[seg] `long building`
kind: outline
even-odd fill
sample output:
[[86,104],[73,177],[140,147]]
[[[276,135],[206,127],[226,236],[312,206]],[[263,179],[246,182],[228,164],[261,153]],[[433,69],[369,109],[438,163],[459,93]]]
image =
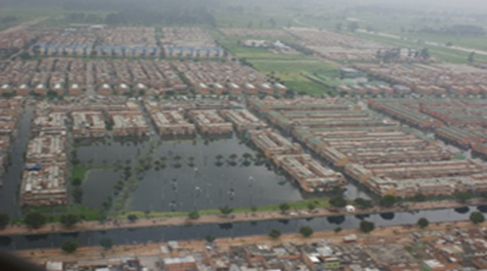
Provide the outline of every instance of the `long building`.
[[300,145],[296,143],[291,142],[278,133],[272,130],[269,129],[265,130],[255,130],[249,132],[252,142],[264,153],[266,157],[270,158],[276,155],[291,154],[299,154],[303,151]]
[[258,118],[247,110],[244,109],[240,110],[222,110],[221,113],[225,118],[233,123],[236,130],[240,132],[250,130],[265,128],[267,127],[266,123],[265,123]]
[[274,157],[275,163],[282,168],[298,182],[303,190],[310,193],[328,191],[336,187],[342,187],[345,183],[345,179],[341,173],[335,171],[325,167],[320,163],[307,154],[299,154],[295,155],[278,155]]
[[67,129],[65,122],[67,120],[66,107],[41,102],[37,104],[36,111],[36,115],[33,122],[33,138],[29,141],[26,154],[26,163],[22,178],[20,189],[20,204],[25,205],[40,206],[68,204],[68,191],[66,182],[67,176],[67,157],[66,153],[67,141],[66,137]]
[[143,136],[149,134],[149,127],[144,117],[141,112],[132,110],[134,111],[123,111],[109,112],[109,116],[113,122],[113,133],[117,136],[127,136],[134,135]]
[[196,131],[194,124],[189,123],[180,112],[174,110],[170,111],[159,111],[155,112],[155,111],[150,112],[151,117],[160,135],[193,135]]
[[188,113],[191,120],[194,121],[196,125],[201,132],[205,134],[227,134],[232,133],[232,124],[226,121],[218,114],[217,110],[193,110]]

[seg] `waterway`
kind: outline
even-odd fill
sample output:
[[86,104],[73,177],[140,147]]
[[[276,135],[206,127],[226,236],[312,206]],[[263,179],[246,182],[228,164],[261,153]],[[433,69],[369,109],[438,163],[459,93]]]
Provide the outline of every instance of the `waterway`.
[[64,241],[75,240],[82,245],[98,245],[99,240],[104,237],[109,237],[117,244],[127,244],[179,240],[202,239],[209,235],[216,237],[236,237],[252,235],[265,235],[272,229],[278,229],[284,233],[296,233],[301,226],[309,225],[316,231],[334,230],[337,226],[346,229],[357,229],[362,218],[372,221],[378,226],[392,226],[406,224],[414,224],[420,217],[426,217],[431,223],[464,220],[468,219],[471,212],[479,210],[487,214],[487,207],[483,207],[468,207],[456,209],[429,210],[414,212],[404,212],[356,216],[355,215],[308,219],[284,220],[277,220],[253,222],[245,222],[221,224],[207,224],[188,226],[188,225],[131,229],[122,229],[92,232],[67,233],[63,234],[58,233],[52,234],[0,237],[0,248],[13,250],[18,249],[51,248],[59,247]]
[[11,159],[9,165],[7,165],[6,172],[3,178],[3,186],[0,187],[0,212],[8,213],[12,217],[16,217],[21,216],[21,210],[18,201],[18,192],[21,181],[24,162],[24,154],[27,148],[28,141],[31,137],[31,129],[30,131],[31,122],[34,116],[34,108],[31,106],[26,106],[25,110],[20,117],[17,136],[13,137],[13,142],[11,148]]

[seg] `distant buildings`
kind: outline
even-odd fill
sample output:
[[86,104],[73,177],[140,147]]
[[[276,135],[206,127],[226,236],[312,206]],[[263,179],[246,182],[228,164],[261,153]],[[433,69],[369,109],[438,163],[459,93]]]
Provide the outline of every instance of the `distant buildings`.
[[164,51],[165,57],[170,58],[222,58],[224,55],[224,49],[218,46],[210,35],[200,28],[188,27],[166,27],[162,29],[164,37],[160,41]]

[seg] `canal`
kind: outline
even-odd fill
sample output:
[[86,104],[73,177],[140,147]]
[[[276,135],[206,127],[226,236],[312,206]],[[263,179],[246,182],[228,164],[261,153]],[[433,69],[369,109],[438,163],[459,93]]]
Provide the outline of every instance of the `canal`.
[[21,216],[21,210],[18,203],[19,186],[21,182],[24,163],[24,154],[26,151],[28,142],[31,137],[31,130],[30,128],[32,120],[34,116],[34,107],[27,105],[19,120],[18,132],[16,137],[13,140],[10,152],[11,152],[10,161],[6,168],[6,172],[3,178],[3,186],[0,187],[0,212],[8,213],[12,217],[17,217]]
[[64,241],[75,240],[82,245],[98,245],[100,238],[107,237],[112,238],[115,244],[127,244],[179,240],[202,239],[208,235],[216,237],[236,237],[252,235],[266,235],[272,229],[278,229],[284,233],[296,233],[301,226],[308,225],[316,231],[334,230],[337,226],[346,229],[357,229],[362,218],[372,221],[378,226],[390,226],[406,224],[415,224],[419,218],[426,217],[431,223],[464,220],[468,219],[471,212],[479,210],[485,213],[487,209],[483,207],[468,207],[456,209],[429,210],[414,212],[404,212],[356,216],[352,215],[310,219],[280,220],[218,224],[208,224],[188,226],[187,225],[131,229],[121,229],[91,232],[45,234],[39,235],[0,237],[0,248],[12,250],[42,248],[58,248]]

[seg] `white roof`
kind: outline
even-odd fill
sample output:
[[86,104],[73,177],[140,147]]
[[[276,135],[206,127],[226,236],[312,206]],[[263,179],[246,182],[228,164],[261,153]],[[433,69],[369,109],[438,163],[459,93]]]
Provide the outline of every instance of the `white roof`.
[[49,271],[62,271],[63,269],[63,263],[61,262],[48,261],[46,264],[46,270]]

